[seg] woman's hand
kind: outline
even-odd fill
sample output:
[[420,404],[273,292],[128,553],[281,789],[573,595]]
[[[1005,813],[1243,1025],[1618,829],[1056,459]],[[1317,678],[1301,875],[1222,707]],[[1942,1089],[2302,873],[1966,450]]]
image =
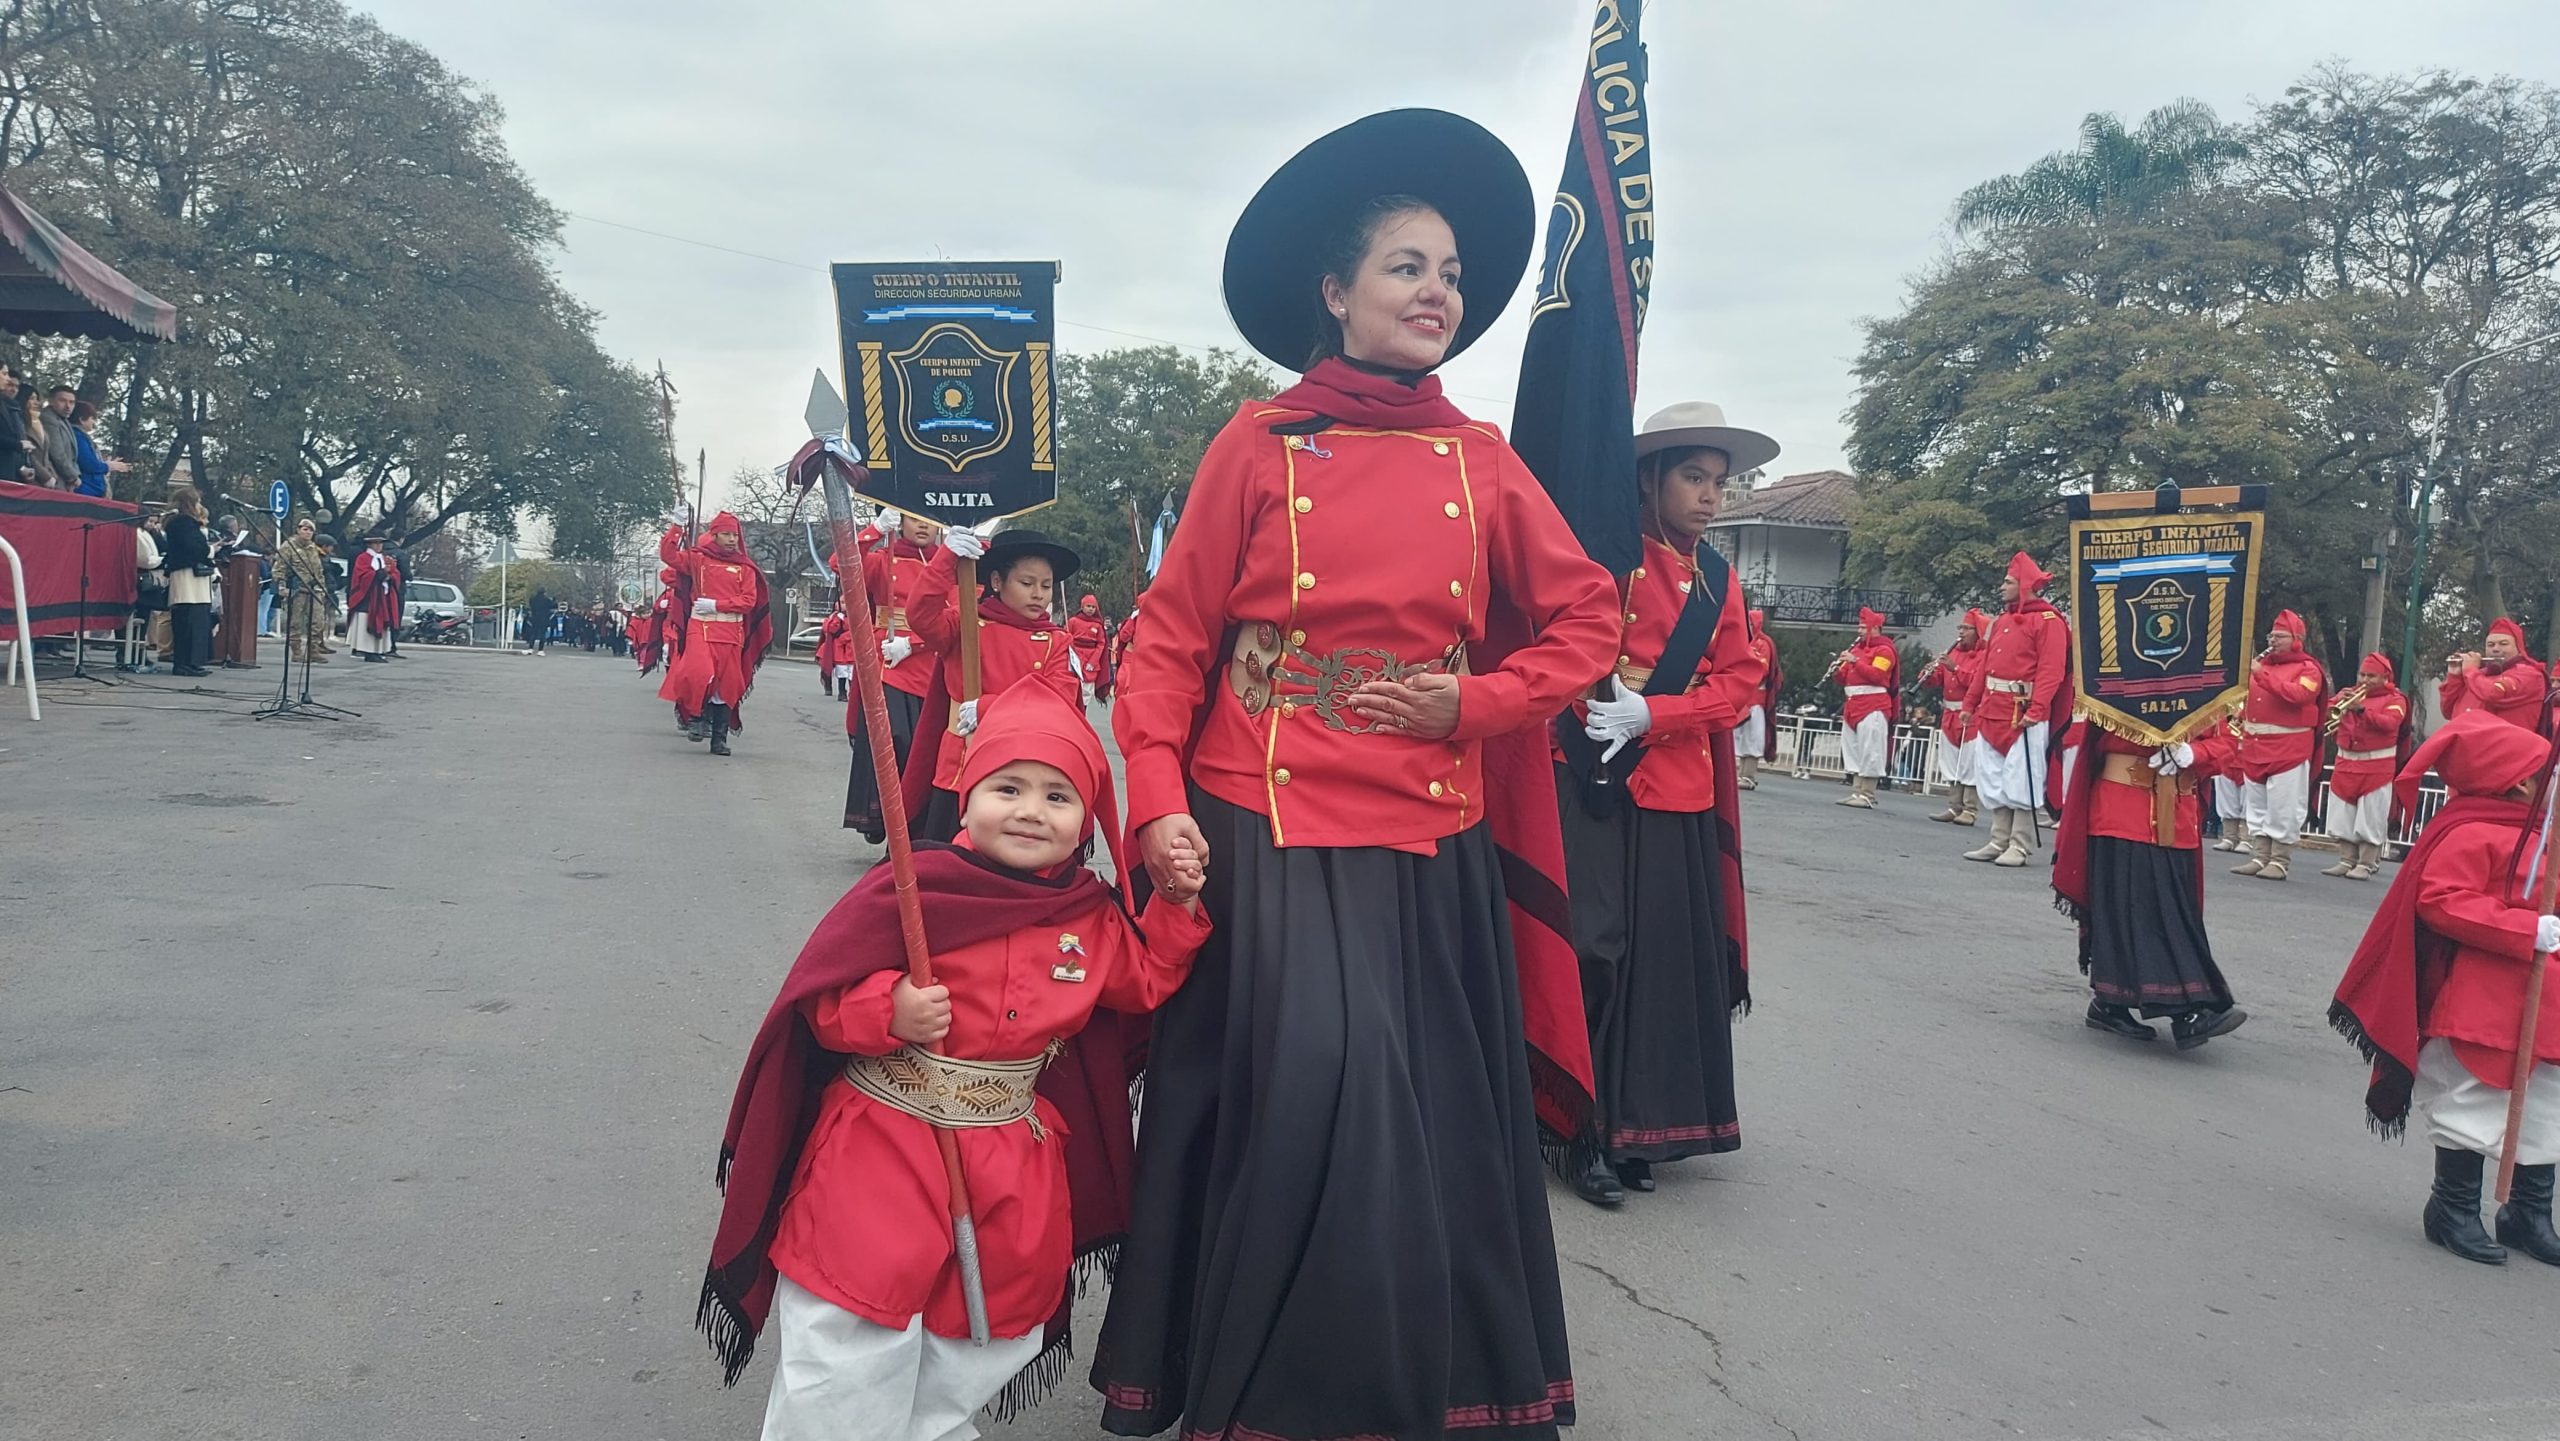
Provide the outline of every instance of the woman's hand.
[[1145,824],[1138,834],[1140,857],[1155,887],[1172,897],[1189,883],[1188,896],[1196,896],[1201,886],[1191,878],[1204,876],[1211,852],[1194,818],[1188,813],[1172,813]]
[[910,978],[901,976],[893,988],[890,1033],[893,1038],[911,1045],[930,1046],[943,1040],[951,1028],[953,1010],[948,987],[938,985],[918,988]]
[[1458,724],[1460,687],[1457,676],[1431,671],[1400,681],[1383,680],[1366,683],[1352,691],[1351,706],[1372,724],[1424,739],[1443,739],[1453,734]]

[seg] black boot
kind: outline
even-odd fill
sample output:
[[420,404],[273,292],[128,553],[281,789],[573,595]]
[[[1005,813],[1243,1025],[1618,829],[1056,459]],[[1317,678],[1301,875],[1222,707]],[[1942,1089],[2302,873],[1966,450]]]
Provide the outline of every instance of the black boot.
[[692,742],[700,742],[706,740],[710,733],[710,708],[706,706],[705,710],[694,717],[685,727],[687,739]]
[[2462,1258],[2484,1264],[2503,1265],[2508,1257],[2505,1249],[2493,1241],[2481,1223],[2483,1157],[2475,1152],[2437,1147],[2434,1185],[2429,1202],[2422,1215],[2422,1226],[2427,1239]]
[[1650,1193],[1657,1190],[1649,1160],[1622,1160],[1614,1163],[1614,1170],[1626,1189],[1636,1192]]
[[2548,1164],[2536,1166],[2520,1165],[2515,1169],[2509,1203],[2500,1207],[2496,1219],[2496,1240],[2548,1265],[2560,1265],[2560,1233],[2555,1233],[2553,1222],[2555,1166]]
[[728,741],[731,725],[730,711],[726,705],[714,703],[706,707],[709,716],[710,754],[727,757],[732,753]]
[[838,681],[836,699],[843,701],[850,700],[850,679]]
[[2133,1040],[2150,1041],[2157,1039],[2157,1034],[2150,1026],[2135,1018],[2127,1007],[2093,999],[2083,1020],[2089,1028],[2104,1031]]
[[1595,1155],[1574,1180],[1575,1191],[1586,1201],[1598,1206],[1613,1207],[1623,1204],[1626,1194],[1621,1181],[1604,1155]]

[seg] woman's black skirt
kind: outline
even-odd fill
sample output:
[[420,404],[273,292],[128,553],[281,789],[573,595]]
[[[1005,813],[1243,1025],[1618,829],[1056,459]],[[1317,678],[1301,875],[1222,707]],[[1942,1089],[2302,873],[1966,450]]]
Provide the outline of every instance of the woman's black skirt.
[[1731,1025],[1736,997],[1745,993],[1722,913],[1723,866],[1712,814],[1644,810],[1622,799],[1611,816],[1594,817],[1580,798],[1580,784],[1560,765],[1558,785],[1567,878],[1593,1056],[1599,1113],[1612,1160],[1667,1161],[1737,1149],[1741,1142],[1735,1091]]
[[[842,828],[857,830],[876,845],[885,839],[885,826],[865,722],[858,699],[854,701],[856,726],[851,734],[852,759]],[[907,761],[922,704],[921,698],[894,687],[883,687],[894,749],[901,772]]]
[[2196,852],[2095,835],[2089,839],[2088,910],[2081,928],[2079,963],[2098,1000],[2139,1010],[2146,1017],[2172,1016],[2196,1010],[2223,1010],[2233,1004],[2232,993],[2214,960],[2203,919]]
[[1481,824],[1422,856],[1375,848],[1275,848],[1265,818],[1194,792],[1191,805],[1212,853],[1205,905],[1216,926],[1187,985],[1157,1014],[1136,1158],[1134,1222],[1121,1256],[1092,1374],[1108,1432],[1149,1436],[1182,1419],[1186,1438],[1310,1441],[1463,1435],[1473,1441],[1549,1438],[1574,1420],[1573,1388],[1507,908],[1496,851]]

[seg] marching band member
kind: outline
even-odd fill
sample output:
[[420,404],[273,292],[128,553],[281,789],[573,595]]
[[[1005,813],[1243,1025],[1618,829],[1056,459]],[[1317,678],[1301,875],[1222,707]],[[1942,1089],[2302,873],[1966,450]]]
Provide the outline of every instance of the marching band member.
[[1090,706],[1096,697],[1102,674],[1108,627],[1095,595],[1089,593],[1082,596],[1077,611],[1067,618],[1065,625],[1082,684],[1084,703]]
[[[938,661],[935,652],[919,643],[910,619],[939,545],[940,527],[922,516],[883,514],[873,524],[894,526],[885,544],[864,544],[859,557],[864,602],[872,607],[874,633],[883,664],[884,695],[896,761],[903,772],[911,757],[919,716]],[[842,828],[857,830],[874,845],[885,840],[885,825],[860,697],[848,693],[846,725],[852,753]]]
[[743,700],[771,644],[771,615],[766,580],[745,546],[741,522],[725,510],[714,516],[691,548],[682,543],[682,525],[671,526],[661,539],[660,560],[684,578],[691,609],[682,650],[670,661],[667,684],[680,714],[707,720],[711,755],[731,755],[729,737],[739,726]]
[[1784,672],[1774,639],[1767,633],[1765,611],[1755,608],[1748,611],[1751,654],[1764,670],[1760,688],[1735,735],[1738,789],[1757,790],[1757,773],[1762,761],[1775,758],[1776,730],[1774,721],[1784,683]]
[[2252,663],[2248,693],[2243,705],[2239,767],[2243,780],[2243,800],[2254,848],[2249,859],[2232,869],[2232,873],[2280,881],[2287,878],[2291,853],[2308,812],[2315,744],[2326,701],[2326,670],[2303,646],[2307,627],[2297,612],[2283,610],[2273,623],[2266,649]]
[[2386,656],[2376,651],[2362,660],[2357,685],[2341,693],[2332,703],[2324,727],[2333,737],[2336,751],[2325,809],[2324,832],[2341,847],[2340,859],[2321,874],[2368,880],[2381,868],[2393,807],[2391,786],[2412,745],[2409,699],[2394,685],[2394,669]]
[[1965,853],[1965,858],[2013,868],[2025,866],[2038,827],[2033,813],[2044,805],[2048,784],[2048,745],[2054,725],[2068,723],[2072,713],[2069,626],[2059,609],[2037,593],[2054,579],[2022,550],[2014,555],[2001,584],[2002,612],[1992,622],[1979,675],[1968,697],[1967,713],[1973,729],[1972,783],[1982,803],[1993,811],[1992,833],[1983,845]]
[[1939,769],[1951,784],[1947,809],[1929,819],[1933,821],[1971,826],[1979,819],[1970,778],[1970,730],[1966,707],[1983,658],[1982,640],[1990,619],[1977,609],[1967,609],[1951,650],[1939,657],[1921,681],[1921,687],[1939,692],[1940,707],[1935,748]]
[[1873,809],[1879,781],[1890,768],[1893,724],[1898,715],[1900,683],[1898,647],[1883,633],[1884,615],[1862,605],[1859,615],[1860,634],[1835,661],[1832,678],[1843,690],[1842,749],[1844,764],[1852,778],[1851,791],[1835,804]]
[[2439,705],[2448,719],[2475,709],[2485,710],[2503,720],[2542,733],[2548,729],[2550,706],[2547,696],[2549,682],[2540,664],[2526,651],[2524,631],[2513,619],[2502,616],[2490,624],[2481,651],[2460,653],[2448,659],[2448,673],[2439,686]]

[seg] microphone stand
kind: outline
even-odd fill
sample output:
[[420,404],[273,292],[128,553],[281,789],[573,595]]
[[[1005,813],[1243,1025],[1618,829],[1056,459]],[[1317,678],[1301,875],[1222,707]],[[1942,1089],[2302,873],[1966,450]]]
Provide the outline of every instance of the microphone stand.
[[[360,717],[361,713],[315,701],[311,694],[311,675],[316,653],[306,636],[299,699],[291,698],[293,666],[290,649],[295,622],[292,604],[307,589],[292,573],[289,567],[278,566],[286,582],[285,615],[287,649],[277,699],[251,713],[257,719],[286,718],[308,720],[336,720]],[[331,609],[325,567],[316,604],[326,610]]]

